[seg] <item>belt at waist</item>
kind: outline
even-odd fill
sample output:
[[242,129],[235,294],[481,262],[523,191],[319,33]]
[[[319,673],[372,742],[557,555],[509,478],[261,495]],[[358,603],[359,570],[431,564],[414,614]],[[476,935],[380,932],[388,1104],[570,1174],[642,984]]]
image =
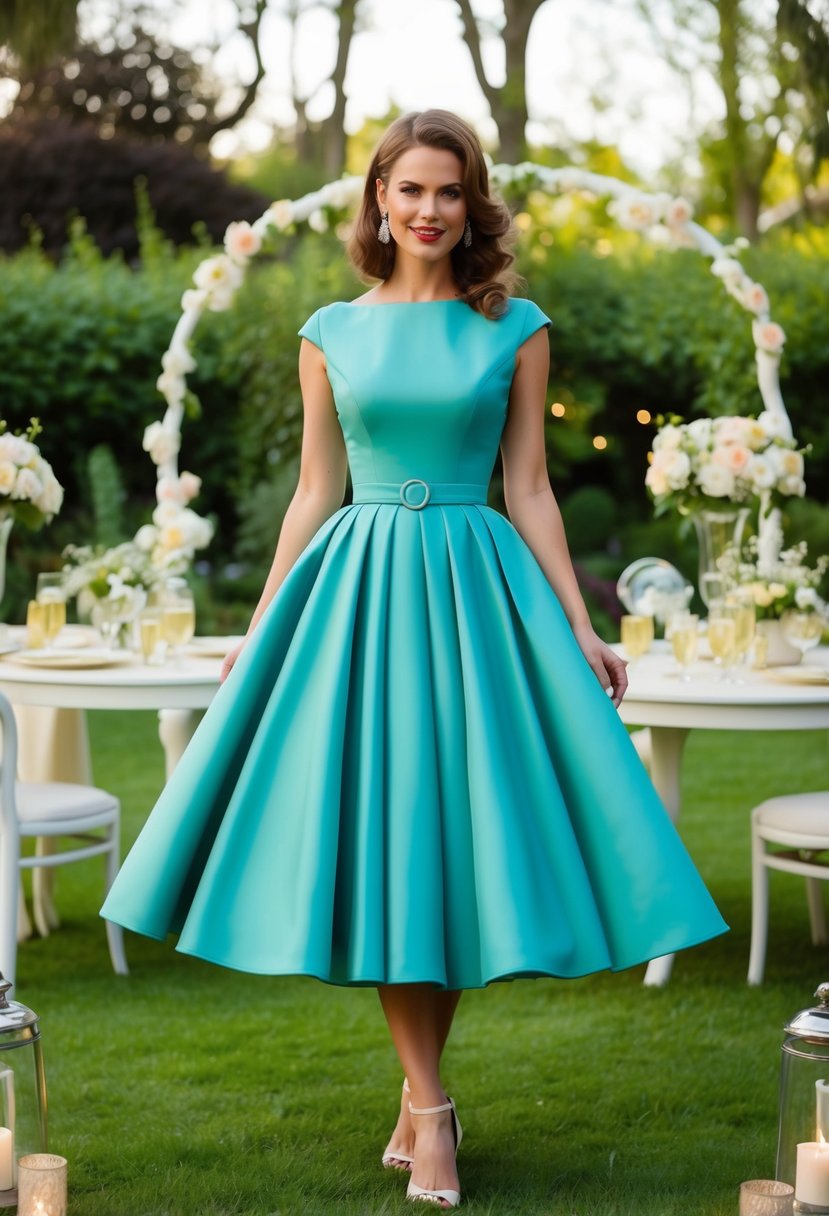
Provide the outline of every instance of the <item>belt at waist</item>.
[[411,478],[403,482],[361,482],[353,485],[353,500],[355,504],[373,502],[391,502],[416,510],[426,506],[447,503],[486,503],[488,486],[484,484],[474,483],[427,482],[419,478]]

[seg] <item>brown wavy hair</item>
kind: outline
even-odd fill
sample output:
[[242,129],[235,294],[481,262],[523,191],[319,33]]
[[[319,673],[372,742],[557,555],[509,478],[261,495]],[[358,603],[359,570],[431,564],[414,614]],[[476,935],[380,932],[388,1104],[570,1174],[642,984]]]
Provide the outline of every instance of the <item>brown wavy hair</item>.
[[346,245],[346,253],[362,279],[388,280],[395,264],[395,243],[393,237],[387,245],[380,242],[377,233],[382,218],[376,198],[376,179],[380,178],[388,189],[393,165],[404,152],[413,147],[425,146],[452,151],[462,163],[462,178],[473,239],[468,249],[460,240],[450,252],[453,272],[464,299],[473,309],[492,319],[505,313],[507,297],[516,294],[516,287],[526,287],[526,280],[510,267],[515,260],[514,248],[518,232],[506,203],[490,191],[487,167],[478,135],[471,126],[452,112],[442,109],[406,112],[391,123],[375,147],[367,173],[363,197]]

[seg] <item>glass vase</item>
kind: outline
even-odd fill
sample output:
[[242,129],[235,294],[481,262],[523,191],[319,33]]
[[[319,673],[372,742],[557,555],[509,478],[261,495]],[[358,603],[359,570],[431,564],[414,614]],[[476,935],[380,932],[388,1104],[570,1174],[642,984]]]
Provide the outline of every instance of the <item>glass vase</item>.
[[750,511],[748,507],[725,506],[721,508],[706,508],[694,513],[692,517],[698,541],[698,588],[700,596],[707,607],[715,600],[723,597],[726,590],[726,579],[717,564],[728,548],[735,547],[740,550],[744,528]]
[[757,621],[756,628],[757,633],[765,639],[765,665],[769,667],[793,665],[799,664],[803,657],[800,651],[785,637],[781,623],[779,619],[762,619]]
[[9,535],[13,524],[13,516],[10,514],[0,514],[0,604],[1,606],[5,593],[7,547]]

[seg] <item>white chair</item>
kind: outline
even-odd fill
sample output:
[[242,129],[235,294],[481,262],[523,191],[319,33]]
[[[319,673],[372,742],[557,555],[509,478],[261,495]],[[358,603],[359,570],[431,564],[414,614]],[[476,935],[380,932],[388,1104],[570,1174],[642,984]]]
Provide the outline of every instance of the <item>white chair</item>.
[[[16,966],[18,901],[23,869],[57,866],[105,854],[105,892],[109,889],[119,869],[120,803],[112,794],[90,786],[65,783],[30,783],[16,781],[17,749],[17,730],[13,711],[7,699],[0,693],[0,719],[3,735],[2,758],[0,762],[0,972],[13,983]],[[21,857],[20,844],[24,837],[49,838],[69,838],[76,843],[74,848],[32,856]],[[128,974],[121,926],[105,921],[111,961],[116,974]]]
[[[762,983],[764,974],[768,925],[768,869],[776,869],[805,877],[812,943],[825,946],[829,940],[820,882],[829,880],[829,865],[815,860],[814,854],[829,849],[829,790],[770,798],[752,810],[752,923],[748,983],[755,985]],[[767,845],[784,846],[780,851],[767,849]]]

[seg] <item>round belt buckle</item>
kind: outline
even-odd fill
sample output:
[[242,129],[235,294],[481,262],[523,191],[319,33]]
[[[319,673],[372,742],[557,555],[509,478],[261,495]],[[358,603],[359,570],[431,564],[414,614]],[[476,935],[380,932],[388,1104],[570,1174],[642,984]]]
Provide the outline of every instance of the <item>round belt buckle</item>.
[[[431,495],[430,487],[424,480],[417,478],[410,478],[400,486],[399,496],[402,504],[408,508],[418,510],[424,507],[429,502]],[[423,500],[415,504],[407,500],[406,493],[407,487],[413,485],[420,485],[424,487],[425,494]]]

